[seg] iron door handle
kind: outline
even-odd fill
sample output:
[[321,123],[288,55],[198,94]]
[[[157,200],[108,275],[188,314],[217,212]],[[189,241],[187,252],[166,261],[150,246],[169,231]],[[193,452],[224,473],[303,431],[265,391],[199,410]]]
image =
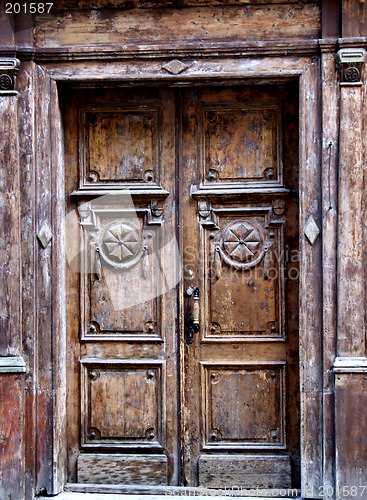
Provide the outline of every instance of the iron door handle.
[[198,333],[200,330],[200,293],[199,288],[196,288],[193,295],[193,309],[188,318],[187,340],[190,345],[193,341],[194,337],[194,333]]

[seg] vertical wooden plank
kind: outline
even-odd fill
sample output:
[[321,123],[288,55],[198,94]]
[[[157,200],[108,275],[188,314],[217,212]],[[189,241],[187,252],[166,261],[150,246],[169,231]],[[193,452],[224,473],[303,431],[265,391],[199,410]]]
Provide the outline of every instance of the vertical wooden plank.
[[341,22],[341,9],[340,0],[322,0],[322,38],[339,38],[341,33],[340,34]]
[[363,180],[362,147],[362,87],[357,85],[350,86],[341,84],[340,119],[339,172],[338,266],[338,356],[365,356],[365,349],[364,316],[362,312],[365,308],[365,294],[363,278],[364,269],[363,262]]
[[366,394],[367,384],[366,339],[365,335],[366,313],[365,303],[366,291],[365,274],[367,254],[364,243],[366,235],[365,218],[366,202],[365,191],[366,169],[366,157],[367,153],[364,139],[366,131],[365,98],[367,86],[367,79],[362,77],[362,84],[346,85],[341,82],[340,117],[340,140],[339,187],[340,193],[338,257],[338,357],[335,362],[335,424],[336,458],[336,484],[340,487],[336,496],[338,500],[342,498],[365,497],[365,466],[367,458],[365,409],[367,402]]
[[22,235],[21,248],[22,314],[22,336],[23,352],[28,369],[25,378],[24,406],[25,425],[29,432],[24,432],[24,450],[25,470],[24,475],[26,500],[33,498],[36,469],[34,457],[36,448],[36,386],[37,366],[35,324],[35,290],[34,286],[35,272],[35,244],[36,240],[34,220],[35,206],[35,194],[34,153],[35,149],[34,140],[34,77],[35,63],[24,61],[21,66],[17,81],[17,87],[19,92],[18,101],[19,131],[19,161],[22,166],[20,170],[20,231]]
[[360,28],[360,36],[362,37],[366,37],[367,35],[367,5],[365,1],[361,0],[360,1],[360,10],[359,14]]
[[[0,155],[1,159],[0,168],[0,356],[17,355],[21,354],[21,272],[20,267],[21,257],[20,246],[21,242],[20,229],[20,194],[19,171],[19,155],[17,105],[17,95],[13,93],[8,94],[0,92]],[[0,378],[0,497],[7,500],[13,498],[22,498],[23,479],[23,441],[22,437],[24,412],[23,407],[23,376],[3,375]]]
[[1,120],[0,135],[0,155],[1,159],[0,170],[0,206],[1,210],[0,223],[0,322],[0,355],[18,354],[21,342],[20,333],[20,314],[21,310],[20,299],[20,243],[19,220],[19,156],[17,110],[17,95],[0,95],[0,116]]
[[320,127],[319,62],[314,60],[302,75],[300,81],[300,248],[301,260],[300,297],[300,363],[301,385],[301,438],[302,460],[301,468],[302,480],[302,494],[304,498],[319,498],[319,488],[322,483],[322,414],[321,410],[322,398],[322,312],[321,308],[322,300],[321,278],[322,274],[322,242],[320,236],[312,246],[304,235],[305,226],[311,216],[322,230],[320,217],[321,212],[320,140],[321,134]]
[[[33,17],[29,10],[24,11],[19,15],[14,15],[14,37],[15,45],[24,48],[31,48],[33,45]],[[30,5],[28,3],[27,7]]]
[[342,37],[345,38],[353,37],[357,37],[361,36],[360,31],[360,0],[342,0]]
[[23,442],[22,438],[24,410],[23,401],[23,375],[2,374],[0,378],[0,461],[1,465],[0,472],[0,498],[3,500],[23,499],[23,450],[22,446]]
[[323,133],[322,182],[323,197],[322,201],[323,225],[323,365],[323,386],[323,485],[331,491],[334,486],[335,431],[334,426],[334,378],[332,370],[336,354],[336,283],[337,235],[338,157],[339,101],[339,85],[335,57],[336,46],[333,44],[323,46],[322,63],[322,111]]
[[37,368],[38,372],[37,387],[37,415],[45,415],[45,419],[37,419],[37,491],[45,490],[50,494],[58,493],[62,488],[65,481],[66,453],[66,417],[65,413],[66,399],[66,371],[64,362],[66,354],[65,325],[65,271],[64,266],[65,259],[63,225],[64,209],[63,136],[56,84],[37,66],[36,73],[37,80],[35,109],[36,117],[36,198],[35,229],[37,233],[45,221],[51,229],[53,236],[51,241],[44,249],[36,239],[36,299],[37,321],[36,326],[37,336],[36,343],[38,350]]
[[[46,490],[51,493],[52,489],[53,451],[52,440],[53,433],[52,424],[53,404],[52,389],[53,385],[52,374],[52,356],[54,332],[52,330],[52,260],[51,253],[53,241],[45,248],[36,240],[36,303],[37,317],[38,375],[37,414],[44,417],[37,420],[37,468],[38,474],[36,491]],[[38,65],[36,71],[37,84],[35,90],[36,102],[36,200],[35,229],[37,233],[45,221],[51,228],[52,214],[51,203],[52,181],[50,168],[51,164],[50,105],[50,79]]]
[[0,46],[5,47],[10,47],[14,45],[14,15],[6,13],[5,5],[5,1],[0,3],[0,24],[1,28],[0,35]]
[[52,309],[52,352],[53,384],[53,460],[52,489],[50,493],[54,494],[61,491],[66,481],[66,365],[64,361],[66,356],[65,275],[65,241],[64,228],[65,206],[65,191],[63,147],[64,140],[61,110],[60,110],[58,89],[55,81],[50,80],[50,113],[51,121],[50,125],[51,143],[51,200],[53,241],[52,252],[52,295],[51,299]]

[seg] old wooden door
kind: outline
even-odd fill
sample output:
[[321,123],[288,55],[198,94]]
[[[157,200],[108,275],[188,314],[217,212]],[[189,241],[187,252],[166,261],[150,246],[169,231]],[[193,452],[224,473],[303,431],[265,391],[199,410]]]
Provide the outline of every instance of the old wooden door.
[[298,188],[297,93],[292,85],[266,87],[262,86],[178,89],[171,88],[64,90],[65,158],[67,214],[66,228],[68,265],[67,280],[67,416],[69,480],[73,482],[203,486],[218,488],[285,487],[299,485],[298,281]]

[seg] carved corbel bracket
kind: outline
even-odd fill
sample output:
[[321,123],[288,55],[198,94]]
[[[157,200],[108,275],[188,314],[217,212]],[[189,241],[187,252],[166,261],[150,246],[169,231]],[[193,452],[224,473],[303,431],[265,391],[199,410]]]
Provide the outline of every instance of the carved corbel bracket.
[[341,73],[341,85],[361,85],[361,74],[362,68],[366,58],[366,52],[364,49],[352,48],[343,48],[338,51],[337,56],[337,60],[340,67]]
[[152,200],[149,207],[146,211],[146,225],[151,226],[161,226],[163,222],[163,217],[164,213],[163,202],[159,200]]
[[81,226],[87,230],[93,231],[93,230],[97,229],[96,222],[96,217],[94,212],[92,209],[91,204],[90,202],[86,202],[81,204],[78,206],[78,211],[80,219],[80,223],[79,221],[80,226]]
[[202,226],[208,229],[219,229],[218,222],[217,224],[216,216],[212,209],[211,204],[210,202],[204,201],[198,201],[198,209],[199,221]]
[[19,70],[20,61],[15,58],[0,58],[0,95],[16,95],[15,87],[16,75]]

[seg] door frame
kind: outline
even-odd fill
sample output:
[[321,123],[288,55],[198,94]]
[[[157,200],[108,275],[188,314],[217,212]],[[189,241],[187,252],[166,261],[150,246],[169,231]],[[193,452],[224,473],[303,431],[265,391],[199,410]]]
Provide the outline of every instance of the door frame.
[[323,483],[323,414],[322,299],[322,241],[321,234],[312,246],[303,232],[311,216],[322,231],[321,116],[320,61],[318,57],[299,56],[241,57],[226,54],[218,57],[185,58],[178,74],[170,73],[163,67],[173,60],[165,55],[160,60],[158,50],[154,58],[147,60],[136,54],[137,59],[102,62],[55,61],[54,56],[43,55],[41,65],[35,66],[35,76],[38,99],[36,103],[36,129],[49,136],[51,143],[51,154],[45,154],[45,140],[38,141],[36,151],[38,173],[42,172],[45,179],[49,179],[47,186],[38,186],[36,203],[38,224],[49,219],[53,233],[52,247],[38,257],[49,270],[51,279],[45,282],[43,292],[52,306],[49,328],[39,320],[38,347],[40,351],[51,346],[49,360],[52,370],[52,397],[47,412],[46,422],[36,422],[37,441],[48,443],[37,458],[41,472],[40,477],[48,477],[46,486],[38,481],[38,488],[46,488],[48,493],[55,494],[62,490],[66,481],[66,381],[65,358],[67,354],[65,318],[65,255],[63,222],[65,206],[64,201],[64,161],[62,143],[62,119],[58,99],[59,93],[58,86],[65,84],[79,87],[111,84],[145,86],[173,85],[177,86],[257,83],[268,84],[295,78],[299,83],[299,190],[300,310],[299,334],[300,338],[301,448],[301,469],[302,497],[316,497],[306,492],[317,492]]

